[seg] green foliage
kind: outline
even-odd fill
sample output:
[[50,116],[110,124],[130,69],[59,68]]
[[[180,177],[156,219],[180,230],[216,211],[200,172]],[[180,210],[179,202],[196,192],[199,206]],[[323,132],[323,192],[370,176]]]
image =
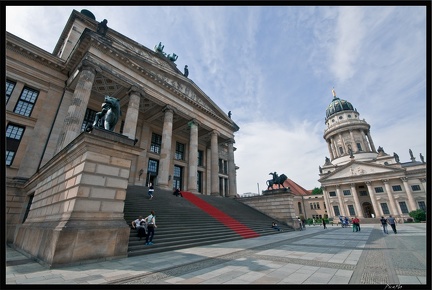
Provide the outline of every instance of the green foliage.
[[416,210],[409,213],[409,216],[413,218],[415,222],[427,221],[426,220],[426,212],[424,210],[420,209]]
[[312,195],[324,194],[323,193],[323,192],[322,188],[315,187],[312,191]]

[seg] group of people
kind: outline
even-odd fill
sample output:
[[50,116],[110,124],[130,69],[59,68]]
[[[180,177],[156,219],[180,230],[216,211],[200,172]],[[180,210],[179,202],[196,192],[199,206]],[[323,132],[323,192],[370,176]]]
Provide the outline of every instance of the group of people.
[[396,223],[396,222],[395,218],[390,215],[389,216],[386,220],[383,215],[380,220],[382,228],[383,228],[383,233],[388,234],[387,225],[389,224],[391,227],[394,233],[397,234]]
[[353,232],[357,232],[360,231],[360,221],[357,217],[353,217],[351,221],[353,226]]
[[131,226],[132,224],[132,228],[137,230],[138,238],[139,236],[140,240],[145,236],[146,241],[145,242],[146,245],[153,245],[152,241],[154,236],[154,231],[156,227],[157,229],[156,222],[155,212],[152,210],[149,215],[145,218],[144,218],[140,215],[136,220],[132,221]]

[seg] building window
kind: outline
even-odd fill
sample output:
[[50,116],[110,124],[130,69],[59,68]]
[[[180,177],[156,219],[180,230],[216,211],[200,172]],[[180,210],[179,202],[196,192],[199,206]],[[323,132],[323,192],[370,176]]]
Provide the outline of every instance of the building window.
[[152,152],[158,154],[160,153],[162,140],[162,136],[155,133],[152,133],[152,137],[151,141],[150,152]]
[[384,192],[383,188],[381,187],[376,187],[374,188],[376,193],[380,193]]
[[184,160],[184,155],[185,145],[181,143],[177,142],[176,143],[175,159],[178,160]]
[[158,161],[156,160],[149,159],[148,167],[148,171],[152,173],[157,174],[158,168]]
[[382,203],[380,204],[384,215],[385,213],[386,215],[390,214],[387,203]]
[[355,212],[354,207],[353,205],[348,205],[348,209],[351,216],[355,216]]
[[302,209],[301,202],[298,202],[298,210],[299,214],[302,214]]
[[319,209],[320,209],[320,205],[318,201],[316,204],[316,208]]
[[340,214],[339,207],[336,205],[334,206],[333,207],[335,215],[336,216],[340,216]]
[[219,173],[226,174],[227,174],[227,161],[222,159],[219,159]]
[[93,124],[96,117],[96,115],[97,111],[87,108],[85,114],[83,123],[81,127],[81,131],[85,131],[86,127]]
[[409,213],[407,206],[405,202],[399,202],[400,208],[402,213],[405,214]]
[[12,82],[13,81],[6,80],[6,103],[8,102],[11,95],[15,87],[16,83]]
[[343,147],[339,147],[340,154],[344,154],[344,152]]
[[363,151],[361,145],[361,143],[357,143],[356,142],[358,151]]
[[419,208],[425,211],[426,211],[426,206],[425,201],[418,201]]
[[335,197],[336,196],[336,192],[335,191],[331,191],[330,193],[329,191],[329,196]]
[[30,116],[39,93],[38,91],[31,89],[27,87],[24,87],[19,100],[15,107],[14,112],[25,116]]
[[202,182],[203,184],[202,180],[203,172],[199,171],[197,171],[197,191],[201,193],[202,193]]
[[204,152],[202,150],[198,150],[198,166],[203,166],[204,162],[203,161]]
[[367,194],[368,196],[367,191],[361,190],[360,192],[359,190],[360,196],[367,196]]
[[396,186],[392,186],[393,191],[402,191],[402,189],[400,185],[394,185]]
[[351,195],[350,190],[343,190],[343,194],[346,195],[344,196]]
[[9,166],[11,165],[18,149],[21,140],[25,129],[25,127],[18,126],[16,125],[8,124],[7,128],[6,129],[6,165]]
[[181,190],[182,186],[183,169],[184,168],[176,165],[174,166],[173,187],[174,188],[180,188]]
[[421,189],[419,185],[411,185],[412,191],[420,191]]

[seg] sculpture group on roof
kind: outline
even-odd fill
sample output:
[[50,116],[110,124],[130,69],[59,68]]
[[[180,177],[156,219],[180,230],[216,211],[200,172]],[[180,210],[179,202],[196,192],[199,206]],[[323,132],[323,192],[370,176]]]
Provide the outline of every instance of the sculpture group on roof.
[[159,53],[163,55],[169,59],[170,61],[175,62],[178,58],[178,57],[174,52],[171,56],[171,54],[165,54],[167,53],[163,52],[164,46],[160,41],[159,44],[154,46],[154,51]]

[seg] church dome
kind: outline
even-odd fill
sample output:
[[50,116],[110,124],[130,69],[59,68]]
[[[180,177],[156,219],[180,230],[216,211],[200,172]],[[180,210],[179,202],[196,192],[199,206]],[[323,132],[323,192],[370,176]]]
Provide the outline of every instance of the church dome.
[[351,103],[345,100],[336,97],[336,94],[334,90],[332,90],[333,94],[333,98],[334,97],[332,101],[328,106],[326,110],[326,118],[328,118],[338,112],[343,111],[352,111],[355,109],[354,108]]

